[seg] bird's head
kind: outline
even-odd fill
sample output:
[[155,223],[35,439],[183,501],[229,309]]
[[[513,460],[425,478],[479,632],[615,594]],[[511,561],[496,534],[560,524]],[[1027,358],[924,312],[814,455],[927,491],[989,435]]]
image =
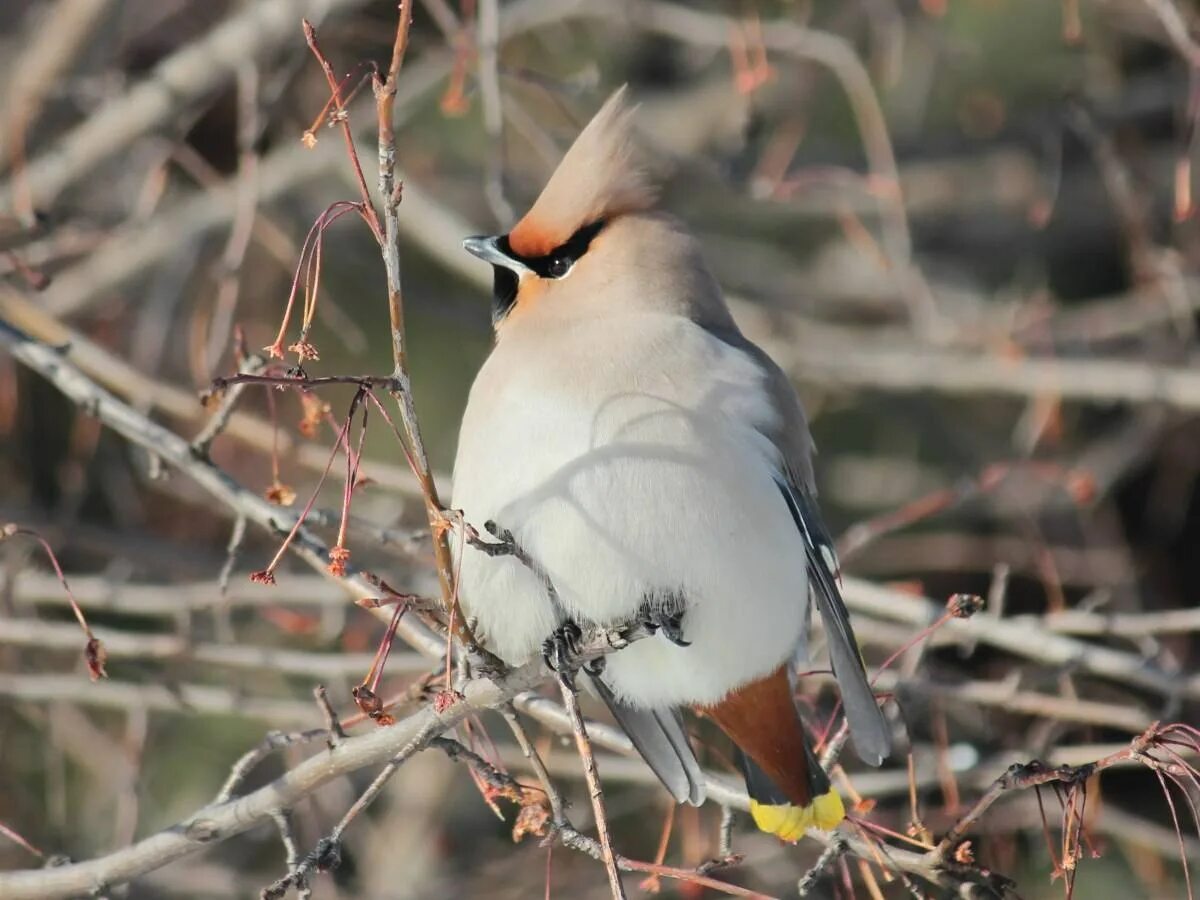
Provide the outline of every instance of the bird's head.
[[565,302],[571,293],[582,294],[611,280],[611,266],[629,255],[621,249],[635,240],[624,220],[651,209],[656,195],[644,169],[637,164],[632,135],[632,110],[625,100],[626,88],[621,88],[609,99],[575,140],[530,210],[506,235],[470,237],[464,241],[465,249],[494,266],[493,322],[497,330],[535,305]]

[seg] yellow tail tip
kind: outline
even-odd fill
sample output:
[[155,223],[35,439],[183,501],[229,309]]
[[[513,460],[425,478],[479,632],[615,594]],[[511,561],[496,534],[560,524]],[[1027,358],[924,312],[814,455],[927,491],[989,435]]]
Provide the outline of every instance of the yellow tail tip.
[[782,840],[790,842],[798,841],[810,827],[826,831],[834,829],[845,817],[845,810],[842,800],[835,790],[831,790],[815,798],[811,804],[803,807],[789,804],[775,805],[761,804],[751,799],[751,813],[756,825],[760,830],[777,836]]

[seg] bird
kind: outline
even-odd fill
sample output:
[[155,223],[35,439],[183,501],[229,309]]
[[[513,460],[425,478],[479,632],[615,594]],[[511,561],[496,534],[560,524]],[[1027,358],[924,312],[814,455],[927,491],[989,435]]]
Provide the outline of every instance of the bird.
[[820,616],[855,751],[864,762],[878,766],[891,751],[891,730],[871,689],[843,600],[836,552],[817,505],[813,463],[815,449],[801,402],[784,372],[739,329],[696,240],[680,221],[659,208],[659,192],[635,137],[633,105],[624,86],[613,94],[578,135],[528,211],[506,234],[465,238],[463,248],[493,267],[493,346],[471,386],[457,444],[451,505],[469,523],[488,523],[522,550],[505,556],[456,549],[458,598],[481,643],[507,664],[525,664],[572,630],[640,623],[653,633],[606,657],[585,676],[676,802],[703,803],[706,782],[682,719],[685,709],[713,721],[733,742],[758,829],[795,842],[811,827],[831,831],[845,818],[844,804],[817,760],[794,699],[796,666],[806,659],[812,606]]

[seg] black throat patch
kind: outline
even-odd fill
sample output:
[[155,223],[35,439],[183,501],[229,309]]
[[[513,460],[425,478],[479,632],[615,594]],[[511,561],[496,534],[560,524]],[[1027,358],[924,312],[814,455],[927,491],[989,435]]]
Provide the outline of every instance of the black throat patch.
[[516,273],[503,266],[493,264],[493,295],[491,307],[492,326],[498,325],[505,317],[515,303],[519,284],[519,279]]

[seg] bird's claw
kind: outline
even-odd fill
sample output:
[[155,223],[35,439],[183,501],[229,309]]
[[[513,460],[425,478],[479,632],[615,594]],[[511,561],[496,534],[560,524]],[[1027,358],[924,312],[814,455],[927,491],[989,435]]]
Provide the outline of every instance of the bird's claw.
[[582,632],[578,625],[569,620],[554,630],[543,643],[543,658],[549,670],[560,673],[571,671],[580,652]]
[[661,607],[648,606],[643,608],[641,623],[651,634],[659,632],[675,645],[682,647],[690,646],[691,642],[684,638],[683,625],[684,611],[671,612]]

